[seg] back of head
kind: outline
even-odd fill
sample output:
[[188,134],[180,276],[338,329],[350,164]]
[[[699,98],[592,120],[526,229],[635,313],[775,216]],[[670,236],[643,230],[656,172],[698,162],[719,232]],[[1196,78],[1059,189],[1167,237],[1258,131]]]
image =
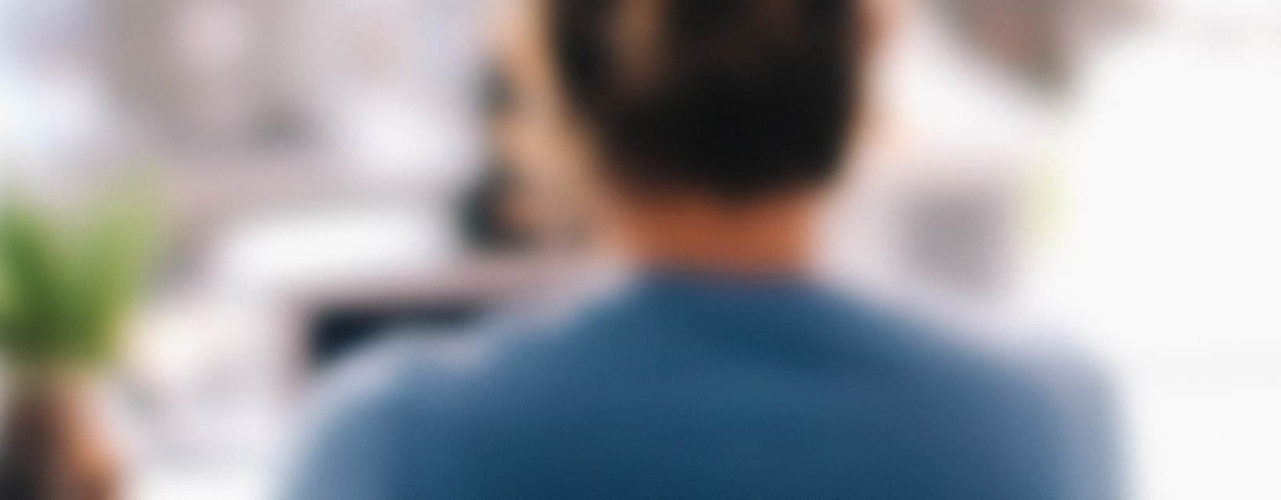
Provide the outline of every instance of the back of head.
[[604,158],[604,178],[626,189],[646,191],[697,190],[736,200],[756,198],[784,191],[820,185],[834,176],[848,138],[851,119],[857,113],[862,51],[854,47],[860,36],[860,9],[850,0],[549,0],[550,31],[554,62],[574,112]]

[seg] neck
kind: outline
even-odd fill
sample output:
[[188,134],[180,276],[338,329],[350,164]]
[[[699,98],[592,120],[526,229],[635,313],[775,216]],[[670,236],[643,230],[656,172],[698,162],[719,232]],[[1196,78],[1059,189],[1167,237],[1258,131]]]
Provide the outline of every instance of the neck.
[[733,203],[707,196],[683,196],[630,204],[617,212],[617,238],[626,254],[640,265],[646,267],[729,274],[782,275],[802,274],[810,269],[813,251],[813,232],[818,213],[816,196],[798,195],[774,198],[750,203]]

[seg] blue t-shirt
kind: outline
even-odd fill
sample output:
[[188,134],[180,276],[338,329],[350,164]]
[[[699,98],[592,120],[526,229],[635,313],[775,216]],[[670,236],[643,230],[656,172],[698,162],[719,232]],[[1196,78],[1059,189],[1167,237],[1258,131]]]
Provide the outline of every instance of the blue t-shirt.
[[636,281],[555,328],[519,333],[479,360],[459,367],[435,362],[433,356],[401,351],[397,361],[374,360],[383,376],[369,377],[324,416],[293,479],[289,495],[298,500],[667,498],[928,499],[1045,500],[1073,498],[1058,417],[1027,377],[880,309],[801,281],[727,280],[671,275],[653,275]]

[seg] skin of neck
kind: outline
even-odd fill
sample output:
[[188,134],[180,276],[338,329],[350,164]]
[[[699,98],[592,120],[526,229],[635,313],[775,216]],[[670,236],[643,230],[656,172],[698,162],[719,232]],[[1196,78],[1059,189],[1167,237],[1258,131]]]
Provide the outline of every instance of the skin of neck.
[[609,238],[627,261],[643,268],[671,269],[720,274],[779,276],[804,274],[811,270],[814,252],[815,229],[819,218],[822,196],[815,191],[807,190],[766,196],[748,201],[732,200],[701,192],[671,193],[655,197],[615,197],[609,202],[607,230]]

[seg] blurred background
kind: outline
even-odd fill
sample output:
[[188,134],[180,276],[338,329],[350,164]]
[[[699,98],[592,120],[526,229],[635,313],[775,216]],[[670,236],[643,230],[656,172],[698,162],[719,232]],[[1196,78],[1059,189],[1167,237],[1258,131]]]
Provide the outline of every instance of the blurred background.
[[[150,226],[162,244],[145,262],[146,285],[123,330],[117,353],[92,385],[94,420],[102,423],[124,499],[271,499],[308,391],[336,360],[379,337],[410,329],[420,335],[458,336],[479,318],[592,279],[590,229],[558,184],[540,96],[515,84],[533,68],[519,0],[0,0],[0,197],[31,199],[56,211],[82,204],[125,179],[141,179],[159,211]],[[1081,403],[1115,415],[1116,464],[1101,465],[1134,499],[1281,498],[1281,255],[1281,4],[1272,0],[877,0],[888,21],[864,136],[824,231],[823,276],[991,333],[984,341],[1019,353],[1066,388],[1107,386],[1112,400]]]

